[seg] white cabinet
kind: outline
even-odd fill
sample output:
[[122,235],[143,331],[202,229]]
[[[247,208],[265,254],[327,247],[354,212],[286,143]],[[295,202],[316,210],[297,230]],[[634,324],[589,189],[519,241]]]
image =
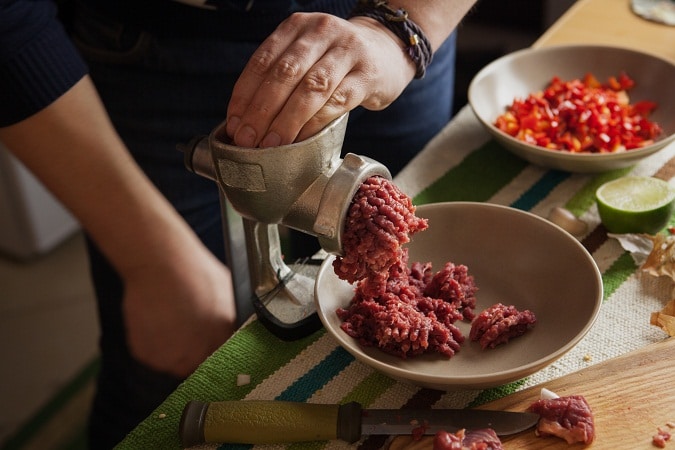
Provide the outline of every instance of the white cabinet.
[[0,143],[0,254],[20,259],[28,259],[48,252],[79,229],[79,225],[73,217],[31,173]]

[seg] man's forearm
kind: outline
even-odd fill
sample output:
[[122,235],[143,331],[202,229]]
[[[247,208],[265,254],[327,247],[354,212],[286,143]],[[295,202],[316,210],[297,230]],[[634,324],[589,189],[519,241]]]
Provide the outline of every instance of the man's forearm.
[[407,11],[410,19],[419,25],[426,35],[430,42],[434,51],[438,48],[453,31],[476,2],[476,0],[391,0],[389,3],[391,7],[396,9],[400,8]]
[[31,117],[8,127],[0,128],[0,139],[56,196],[77,218],[119,270],[125,270],[125,264],[143,264],[143,257],[158,248],[166,254],[180,252],[170,247],[186,240],[176,236],[188,236],[188,243],[192,239],[188,228],[136,165],[111,124],[90,79],[85,77],[51,105]]

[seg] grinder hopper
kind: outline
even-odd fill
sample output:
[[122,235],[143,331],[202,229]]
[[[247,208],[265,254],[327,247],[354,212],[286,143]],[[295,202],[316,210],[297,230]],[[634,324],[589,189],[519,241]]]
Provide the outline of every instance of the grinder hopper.
[[226,135],[224,122],[208,135],[195,138],[187,146],[181,146],[188,170],[215,181],[220,189],[227,258],[232,273],[240,316],[247,317],[251,304],[262,323],[281,339],[291,340],[305,336],[321,326],[314,308],[314,286],[318,266],[306,263],[286,264],[281,253],[278,225],[283,225],[317,237],[322,249],[329,253],[340,254],[342,250],[342,234],[348,209],[354,195],[362,183],[372,175],[392,179],[388,169],[380,163],[369,158],[349,153],[342,160],[340,156],[347,123],[346,114],[332,122],[318,134],[301,142],[270,148],[244,148],[231,145]]

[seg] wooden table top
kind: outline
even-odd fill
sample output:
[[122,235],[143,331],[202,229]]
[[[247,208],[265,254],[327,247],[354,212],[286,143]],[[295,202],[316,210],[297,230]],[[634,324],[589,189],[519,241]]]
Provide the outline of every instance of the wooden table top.
[[675,27],[661,24],[643,19],[632,12],[629,0],[579,0],[536,41],[534,47],[567,44],[599,44],[626,47],[650,53],[675,63]]

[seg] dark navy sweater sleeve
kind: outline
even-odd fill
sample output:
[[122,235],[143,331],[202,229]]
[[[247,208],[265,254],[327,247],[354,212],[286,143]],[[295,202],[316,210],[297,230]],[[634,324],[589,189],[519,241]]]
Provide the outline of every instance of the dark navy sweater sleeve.
[[0,126],[6,126],[22,120],[32,115],[49,105],[69,89],[87,73],[87,66],[70,40],[64,28],[57,18],[57,6],[50,0],[0,0]]

